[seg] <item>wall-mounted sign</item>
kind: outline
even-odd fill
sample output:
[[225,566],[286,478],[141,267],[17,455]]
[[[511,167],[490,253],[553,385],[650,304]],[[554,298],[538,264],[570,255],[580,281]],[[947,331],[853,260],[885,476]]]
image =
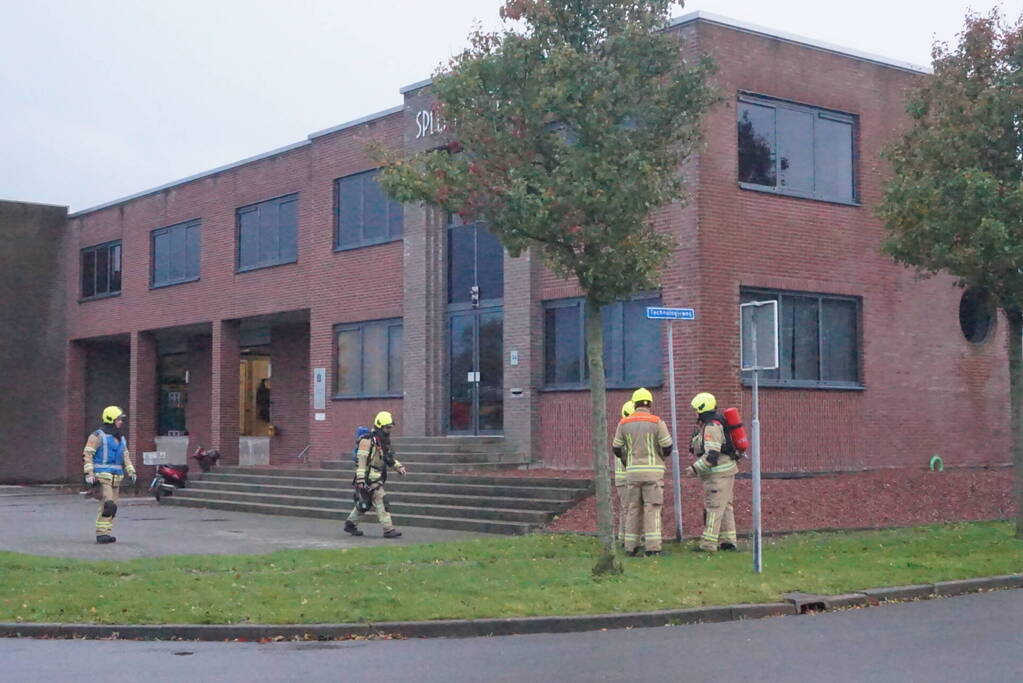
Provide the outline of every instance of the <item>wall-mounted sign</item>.
[[415,138],[419,139],[441,133],[445,130],[444,122],[431,110],[424,109],[417,112],[415,116],[416,130],[416,134]]
[[326,405],[326,368],[315,368],[313,371],[313,406],[314,410],[324,410]]

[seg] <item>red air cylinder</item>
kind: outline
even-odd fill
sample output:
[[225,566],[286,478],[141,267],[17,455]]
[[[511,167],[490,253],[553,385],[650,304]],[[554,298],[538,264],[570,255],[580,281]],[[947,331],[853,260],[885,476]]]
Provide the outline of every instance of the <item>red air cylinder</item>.
[[738,452],[744,452],[748,450],[749,446],[749,441],[745,430],[741,421],[741,417],[737,408],[733,407],[728,407],[723,412],[723,416],[725,420],[725,428],[728,432],[734,447]]

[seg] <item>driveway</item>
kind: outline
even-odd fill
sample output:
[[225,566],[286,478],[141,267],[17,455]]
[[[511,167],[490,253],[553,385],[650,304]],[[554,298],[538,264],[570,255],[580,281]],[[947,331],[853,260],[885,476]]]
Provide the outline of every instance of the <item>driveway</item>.
[[134,558],[184,554],[262,554],[287,549],[329,549],[436,542],[489,537],[485,534],[415,527],[402,527],[400,517],[394,520],[404,535],[398,539],[382,539],[380,525],[372,523],[360,524],[366,535],[357,539],[345,534],[339,521],[233,512],[195,508],[161,506],[150,496],[124,497],[120,500],[114,528],[117,543],[102,546],[95,543],[94,523],[98,509],[97,501],[78,493],[63,493],[36,487],[0,486],[0,550],[63,558],[125,560]]

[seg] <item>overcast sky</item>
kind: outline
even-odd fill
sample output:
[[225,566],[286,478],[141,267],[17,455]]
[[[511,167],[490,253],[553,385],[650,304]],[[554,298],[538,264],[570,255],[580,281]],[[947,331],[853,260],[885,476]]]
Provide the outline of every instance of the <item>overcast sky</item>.
[[[0,199],[69,205],[74,212],[305,139],[308,134],[401,104],[400,87],[428,78],[437,65],[462,48],[475,21],[497,29],[499,0],[172,0],[5,0],[0,21]],[[863,0],[842,3],[825,0],[689,0],[675,16],[698,9],[750,23],[920,65],[929,65],[931,42],[954,40],[968,8],[986,13],[997,0]],[[1023,12],[1023,0],[1002,0],[1003,13],[1015,19]]]

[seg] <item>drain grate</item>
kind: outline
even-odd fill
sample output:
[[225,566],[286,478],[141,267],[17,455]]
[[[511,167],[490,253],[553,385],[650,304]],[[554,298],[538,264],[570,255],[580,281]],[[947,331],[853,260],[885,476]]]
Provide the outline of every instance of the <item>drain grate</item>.
[[228,518],[203,518],[196,521],[203,522],[223,522],[232,521]]

